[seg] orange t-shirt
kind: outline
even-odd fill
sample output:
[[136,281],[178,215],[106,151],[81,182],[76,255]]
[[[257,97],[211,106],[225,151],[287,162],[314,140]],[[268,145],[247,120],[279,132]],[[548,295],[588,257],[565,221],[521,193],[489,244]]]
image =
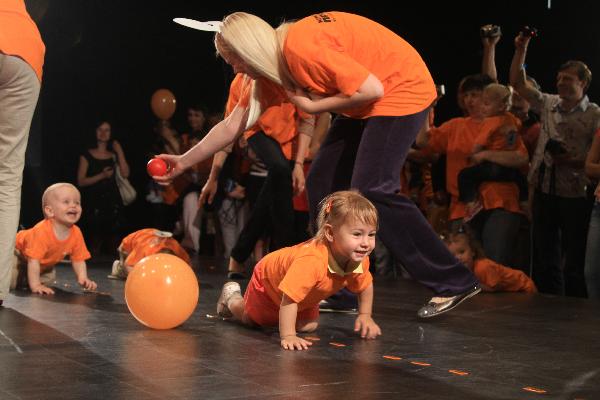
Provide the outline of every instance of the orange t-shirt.
[[42,77],[42,69],[44,60],[45,46],[40,35],[38,28],[27,12],[24,1],[22,0],[0,0],[0,52],[9,55],[18,56],[28,63],[32,67],[41,83]]
[[[246,140],[258,131],[262,131],[267,135],[273,138],[279,143],[286,158],[291,159],[293,155],[293,139],[299,134],[297,129],[300,117],[309,117],[308,114],[300,113],[294,105],[289,102],[286,92],[278,85],[264,78],[261,78],[255,81],[258,86],[259,94],[261,101],[261,115],[253,126],[243,133]],[[249,103],[252,79],[243,74],[237,74],[230,86],[229,96],[226,107],[226,114],[229,115],[237,104],[243,107],[247,107]]]
[[280,249],[265,256],[260,262],[262,264],[263,278],[262,284],[268,297],[277,305],[281,304],[282,297],[284,293],[291,299],[298,304],[298,310],[301,311],[316,306],[319,302],[346,287],[354,293],[359,293],[366,289],[372,282],[373,278],[369,271],[369,260],[367,256],[358,269],[345,275],[334,273],[329,265],[327,246],[315,240],[310,240],[294,246]]
[[[482,122],[469,118],[458,117],[450,120],[440,126],[430,130],[430,138],[428,144],[427,151],[447,154],[446,169],[446,187],[451,196],[450,213],[449,219],[453,220],[465,217],[465,204],[458,201],[458,173],[463,169],[469,166],[469,158],[472,153],[473,147],[481,131]],[[511,212],[521,213],[518,198],[519,193],[517,184],[509,182],[483,182],[479,188],[479,193],[482,199],[483,205],[485,210],[501,208]],[[516,150],[522,154],[527,155],[527,151],[520,137],[516,136]]]
[[503,266],[487,258],[475,260],[473,273],[481,283],[487,286],[494,291],[504,291],[519,292],[536,293],[537,289],[533,281],[522,271]]
[[52,219],[44,219],[38,223],[32,228],[17,232],[15,247],[22,255],[29,259],[39,260],[41,269],[48,270],[67,256],[74,262],[88,260],[91,256],[86,246],[80,229],[75,224],[71,228],[68,238],[64,240],[59,240],[54,232]]
[[517,140],[518,130],[520,130],[522,125],[521,121],[511,113],[506,112],[502,115],[485,118],[482,124],[481,131],[476,140],[475,145],[487,150],[517,150]]
[[120,248],[123,252],[128,253],[125,263],[128,266],[134,266],[143,258],[147,256],[159,253],[161,250],[166,249],[173,251],[175,255],[189,264],[190,259],[188,254],[175,239],[171,238],[160,237],[155,234],[156,229],[150,228],[146,228],[134,232],[125,237],[121,243]]
[[348,96],[353,96],[371,73],[382,82],[384,89],[384,96],[375,102],[355,108],[343,110],[343,114],[352,118],[362,119],[373,116],[400,116],[418,113],[430,106],[437,96],[434,82],[426,65],[419,54],[409,43],[387,28],[367,18],[353,14],[341,12],[325,12],[303,18],[290,26],[284,45],[283,52],[291,73],[298,84],[306,90],[321,96],[331,96],[341,93]]

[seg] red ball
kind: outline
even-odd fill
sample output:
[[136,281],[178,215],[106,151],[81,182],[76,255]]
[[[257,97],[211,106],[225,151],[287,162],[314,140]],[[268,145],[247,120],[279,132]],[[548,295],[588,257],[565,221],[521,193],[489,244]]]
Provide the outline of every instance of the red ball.
[[166,161],[162,159],[158,158],[152,158],[147,164],[147,171],[150,176],[161,176],[165,175],[168,171],[168,165]]

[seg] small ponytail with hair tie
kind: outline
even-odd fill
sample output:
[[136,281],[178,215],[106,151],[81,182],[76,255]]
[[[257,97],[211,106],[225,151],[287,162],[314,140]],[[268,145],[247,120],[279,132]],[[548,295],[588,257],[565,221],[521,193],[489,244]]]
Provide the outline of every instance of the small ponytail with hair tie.
[[333,200],[331,198],[326,204],[324,210],[325,210],[325,214],[328,215],[331,211],[332,204]]

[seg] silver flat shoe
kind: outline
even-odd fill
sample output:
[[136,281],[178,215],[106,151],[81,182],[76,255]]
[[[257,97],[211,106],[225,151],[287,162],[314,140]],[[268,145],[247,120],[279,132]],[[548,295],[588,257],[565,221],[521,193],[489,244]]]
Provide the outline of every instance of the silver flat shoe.
[[449,311],[455,308],[461,303],[467,299],[477,294],[481,291],[481,287],[477,285],[470,290],[461,294],[449,297],[445,301],[437,303],[431,301],[419,309],[417,315],[421,318],[431,318]]

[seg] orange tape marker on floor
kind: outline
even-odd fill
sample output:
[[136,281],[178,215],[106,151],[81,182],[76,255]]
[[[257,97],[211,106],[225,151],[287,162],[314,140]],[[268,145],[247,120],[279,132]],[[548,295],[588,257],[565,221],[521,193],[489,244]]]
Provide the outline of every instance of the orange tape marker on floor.
[[524,387],[523,390],[536,393],[543,394],[548,392],[545,390],[533,387]]
[[330,345],[338,347],[345,347],[346,345],[341,343],[333,342],[329,342]]
[[430,366],[432,365],[428,363],[420,362],[412,361],[411,364],[422,366]]
[[462,376],[469,375],[469,373],[464,371],[456,370],[449,370],[449,372],[453,374]]
[[403,358],[389,355],[385,355],[382,357],[387,359],[394,360],[400,360]]

